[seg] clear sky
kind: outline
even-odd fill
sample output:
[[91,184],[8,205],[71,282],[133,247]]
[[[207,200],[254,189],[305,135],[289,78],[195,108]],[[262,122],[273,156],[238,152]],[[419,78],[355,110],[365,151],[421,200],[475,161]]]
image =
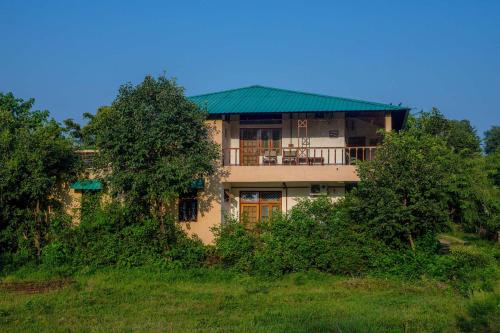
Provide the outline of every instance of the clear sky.
[[448,117],[458,119],[469,118],[480,134],[493,124],[500,125],[500,1],[255,1],[65,1],[14,1],[0,0],[0,92],[12,91],[16,96],[24,98],[36,97],[36,108],[49,109],[56,119],[73,118],[80,121],[82,112],[95,112],[98,106],[109,104],[115,97],[120,84],[130,81],[137,84],[146,74],[158,75],[165,71],[168,76],[176,77],[188,95],[192,95],[257,84],[386,103],[401,103],[419,110],[437,106]]

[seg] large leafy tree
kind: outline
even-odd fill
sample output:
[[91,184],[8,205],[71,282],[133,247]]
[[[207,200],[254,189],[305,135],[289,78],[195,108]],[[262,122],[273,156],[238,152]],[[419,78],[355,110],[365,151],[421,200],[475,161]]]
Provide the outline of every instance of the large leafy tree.
[[465,230],[472,232],[482,232],[486,231],[493,235],[499,230],[500,224],[500,193],[498,187],[494,184],[498,179],[498,159],[494,159],[494,155],[489,156],[489,158],[479,155],[472,156],[468,158],[464,158],[459,155],[453,155],[451,161],[454,165],[454,169],[450,171],[451,176],[447,191],[449,200],[448,205],[451,217],[454,222],[462,225]]
[[475,130],[468,120],[451,120],[444,117],[439,110],[435,108],[429,112],[423,112],[410,120],[410,131],[418,135],[427,134],[443,141],[452,150],[453,154],[449,155],[450,163],[450,178],[447,186],[448,210],[452,221],[461,225],[468,231],[486,231],[494,236],[499,229],[500,200],[497,185],[499,172],[495,149],[495,143],[497,139],[495,133],[495,125],[486,134],[486,145],[485,150],[491,155],[486,159],[480,153],[480,141]]
[[49,113],[45,111],[32,110],[34,99],[24,100],[16,97],[11,93],[4,94],[0,92],[0,252],[10,252],[24,249],[27,254],[34,253],[39,255],[44,242],[52,213],[57,211],[60,201],[60,189],[78,170],[78,160],[74,154],[72,142],[64,136],[63,128],[54,120],[49,118]]
[[409,123],[409,127],[428,134],[442,138],[447,145],[455,152],[466,156],[481,152],[480,144],[480,140],[474,128],[468,120],[451,120],[446,118],[437,108],[433,108],[430,112],[422,112],[415,117],[411,117]]
[[422,132],[410,131],[386,134],[382,145],[377,151],[374,160],[361,163],[358,170],[360,182],[357,188],[347,197],[348,209],[353,223],[359,223],[377,238],[396,248],[408,246],[415,248],[417,238],[430,233],[435,233],[446,228],[449,217],[447,206],[447,188],[453,166],[450,159],[451,151],[439,138]]
[[69,137],[73,139],[76,145],[81,148],[96,148],[96,125],[101,117],[109,110],[109,106],[101,106],[95,115],[87,112],[84,113],[83,116],[87,123],[83,126],[76,122],[70,118],[63,121],[65,127],[65,131]]
[[211,138],[211,129],[205,122],[207,114],[184,96],[184,90],[173,81],[163,76],[156,78],[148,76],[139,85],[126,84],[120,87],[118,95],[110,107],[98,113],[91,123],[101,161],[112,168],[108,178],[111,193],[121,198],[144,215],[152,215],[162,221],[167,214],[172,211],[172,203],[178,194],[189,190],[194,180],[212,175],[217,169],[218,148]]
[[484,133],[485,151],[486,154],[490,154],[495,152],[500,146],[500,126],[492,126],[491,128]]

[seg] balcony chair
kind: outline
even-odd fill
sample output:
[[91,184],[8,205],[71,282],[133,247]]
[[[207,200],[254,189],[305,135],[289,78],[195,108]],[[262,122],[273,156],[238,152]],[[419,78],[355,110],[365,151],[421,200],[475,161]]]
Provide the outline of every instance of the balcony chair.
[[277,154],[276,150],[265,150],[264,153],[263,159],[263,163],[264,165],[275,164],[277,163]]
[[284,149],[283,152],[282,164],[297,164],[297,150],[295,149]]

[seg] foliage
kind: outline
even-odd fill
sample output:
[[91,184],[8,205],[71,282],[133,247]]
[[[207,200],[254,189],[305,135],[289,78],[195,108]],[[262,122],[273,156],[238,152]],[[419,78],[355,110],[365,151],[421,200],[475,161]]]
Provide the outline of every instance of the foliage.
[[348,224],[343,213],[344,209],[342,205],[335,205],[327,198],[319,198],[315,200],[303,200],[293,207],[288,215],[274,216],[272,220],[259,223],[255,228],[246,229],[243,224],[233,220],[228,221],[216,229],[216,250],[224,267],[232,267],[236,270],[270,276],[315,269],[320,271],[338,274],[358,275],[370,270],[370,260],[380,248],[380,244],[368,238],[356,224]]
[[404,249],[409,245],[414,249],[416,239],[430,233],[435,233],[446,229],[448,221],[447,202],[446,190],[449,183],[450,171],[454,168],[450,161],[451,151],[438,138],[425,134],[417,135],[411,131],[386,134],[382,146],[378,149],[374,160],[359,164],[358,169],[360,180],[357,188],[353,190],[347,198],[347,205],[350,220],[357,224],[374,238],[382,241],[394,248]]
[[458,121],[446,119],[435,107],[432,111],[420,113],[417,117],[411,117],[408,128],[410,132],[418,137],[429,135],[441,141],[449,147],[453,153],[446,156],[448,160],[449,174],[446,181],[446,194],[448,198],[448,211],[453,222],[460,223],[469,231],[473,232],[486,231],[487,236],[495,238],[500,226],[499,220],[500,194],[498,190],[498,175],[500,171],[498,159],[494,154],[486,159],[480,155],[479,139],[474,129],[467,120]]
[[469,155],[480,152],[480,140],[475,130],[468,120],[452,120],[445,118],[443,114],[436,108],[434,108],[429,112],[422,112],[416,117],[410,117],[408,124],[409,128],[421,133],[441,138],[454,152],[464,155]]
[[487,158],[479,155],[464,158],[454,154],[451,161],[455,166],[455,170],[452,176],[447,189],[447,193],[449,197],[448,203],[449,209],[453,222],[461,224],[468,232],[479,232],[483,229],[492,234],[500,230],[499,218],[500,218],[500,189],[494,185],[494,173],[498,171],[498,166],[491,165],[493,160],[494,154]]
[[486,172],[488,176],[493,184],[497,189],[500,188],[500,149],[499,151],[492,153],[489,154],[486,158],[486,164],[485,166]]
[[73,152],[73,146],[71,141],[65,138],[63,128],[54,120],[49,118],[48,111],[31,110],[35,101],[31,99],[26,101],[15,97],[12,93],[4,94],[0,93],[0,252],[4,259],[16,253],[26,260],[30,260],[40,255],[40,251],[47,241],[47,233],[50,226],[50,220],[58,213],[63,197],[62,185],[75,176],[78,170],[79,163]]
[[448,282],[458,290],[465,295],[469,295],[476,290],[492,291],[494,283],[498,279],[495,262],[494,258],[490,252],[477,247],[463,246],[456,246],[451,249],[450,255],[441,256],[437,256],[427,269],[427,274],[432,277]]
[[484,139],[485,145],[484,150],[485,148],[485,153],[489,155],[497,151],[500,146],[500,126],[492,126],[491,128],[484,133]]
[[256,233],[246,229],[245,225],[234,218],[226,217],[224,223],[219,226],[213,227],[212,232],[214,233],[216,245],[216,254],[220,259],[221,264],[225,267],[230,267],[239,271],[248,272],[253,271],[253,257],[259,236]]
[[163,224],[165,232],[160,232],[160,223],[154,219],[135,220],[129,208],[118,203],[114,203],[101,207],[93,202],[94,209],[82,215],[82,221],[78,227],[70,227],[67,221],[62,221],[58,224],[54,224],[51,235],[51,241],[42,251],[42,262],[46,267],[59,272],[73,272],[86,268],[94,269],[112,266],[125,267],[132,267],[155,264],[180,266],[181,267],[194,267],[202,265],[206,254],[205,249],[199,240],[189,238],[177,227],[173,221],[168,221]]
[[83,148],[95,148],[95,134],[94,125],[96,121],[94,117],[98,116],[102,110],[108,107],[101,107],[95,116],[93,114],[86,112],[83,114],[83,118],[89,122],[83,127],[72,119],[65,119],[63,122],[65,131],[69,137],[73,139],[76,146]]
[[460,331],[472,333],[493,332],[500,332],[500,295],[496,294],[482,294],[476,297],[471,302],[466,305],[467,313],[464,315],[458,315],[457,325]]
[[216,171],[216,162],[218,155],[218,149],[211,139],[211,129],[205,124],[206,114],[184,96],[183,89],[164,76],[154,78],[147,76],[142,83],[136,86],[129,84],[121,86],[118,95],[110,108],[104,110],[96,115],[96,119],[91,122],[101,160],[105,166],[111,165],[112,171],[107,178],[112,194],[125,200],[128,206],[136,209],[139,215],[146,216],[151,212],[153,217],[162,221],[168,212],[172,212],[173,200],[179,193],[187,191],[195,180],[211,175]]

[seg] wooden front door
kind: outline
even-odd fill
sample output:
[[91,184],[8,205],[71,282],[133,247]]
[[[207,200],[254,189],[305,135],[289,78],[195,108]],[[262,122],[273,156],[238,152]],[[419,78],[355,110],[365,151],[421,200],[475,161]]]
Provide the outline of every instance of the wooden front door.
[[259,205],[257,204],[241,204],[241,218],[242,222],[247,223],[251,226],[255,225],[257,222],[259,218]]
[[240,136],[240,157],[241,165],[259,165],[259,150],[258,129],[241,129]]

